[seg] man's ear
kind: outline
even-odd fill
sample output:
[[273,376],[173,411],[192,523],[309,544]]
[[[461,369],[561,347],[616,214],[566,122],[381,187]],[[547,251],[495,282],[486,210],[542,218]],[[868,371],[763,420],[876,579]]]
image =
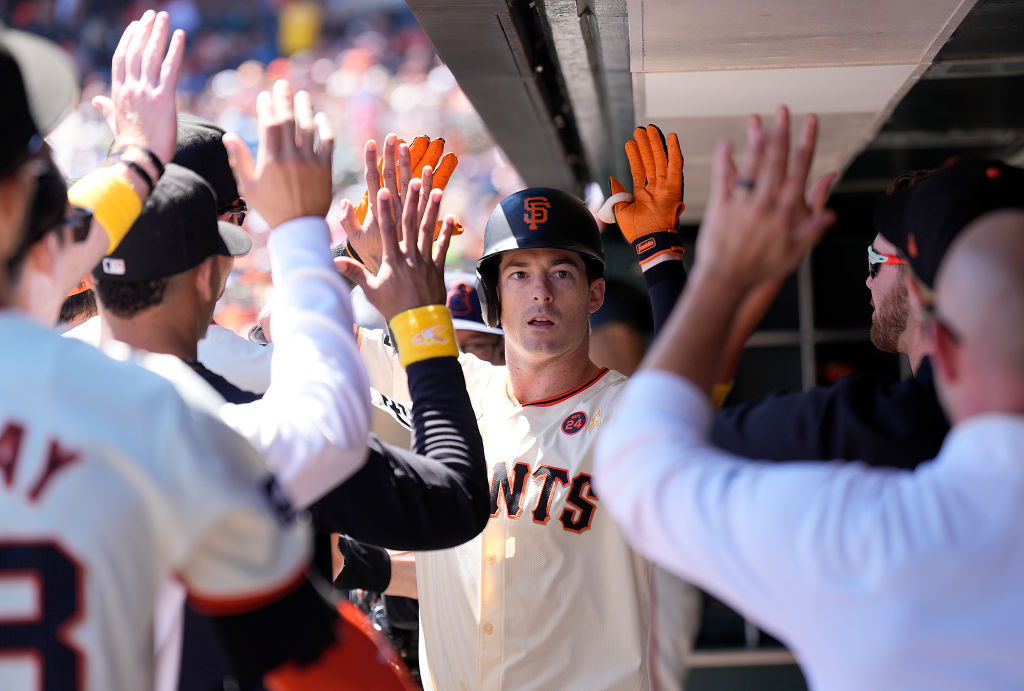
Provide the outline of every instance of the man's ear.
[[931,348],[931,355],[935,369],[945,382],[956,383],[963,368],[962,357],[963,352],[960,344],[955,336],[939,322],[930,319],[927,325],[928,338]]
[[57,234],[53,232],[47,232],[29,247],[24,260],[24,267],[40,274],[56,279],[57,254],[61,249]]
[[604,278],[599,278],[592,281],[589,288],[589,303],[588,307],[591,314],[598,310],[604,302],[606,283]]
[[923,311],[923,306],[926,302],[930,303],[933,298],[929,289],[920,282],[909,268],[903,277],[910,301],[910,306],[919,317]]
[[20,168],[12,173],[0,177],[0,228],[6,229],[0,237],[0,253],[6,259],[8,253],[14,250],[26,231],[31,202],[34,198],[35,192],[35,177],[24,174]]
[[217,275],[215,263],[216,259],[216,255],[211,255],[202,261],[197,267],[194,278],[196,291],[200,298],[205,301],[216,300],[217,284]]

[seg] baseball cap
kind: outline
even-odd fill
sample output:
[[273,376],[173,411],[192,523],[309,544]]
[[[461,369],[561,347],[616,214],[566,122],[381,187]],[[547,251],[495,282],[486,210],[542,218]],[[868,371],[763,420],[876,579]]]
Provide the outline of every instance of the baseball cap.
[[142,212],[121,244],[94,269],[93,278],[123,282],[143,282],[172,276],[190,269],[212,255],[238,256],[247,253],[251,247],[251,240],[245,231],[232,223],[218,222],[215,193],[210,185],[196,173],[170,162],[146,202]]
[[42,137],[57,125],[70,110],[77,96],[77,75],[69,59],[57,45],[47,40],[25,32],[9,29],[0,22],[0,99],[4,105],[0,119],[0,175],[9,173],[28,156],[40,150],[43,144]]
[[484,322],[479,298],[476,288],[476,279],[474,275],[464,272],[452,272],[445,275],[446,291],[446,304],[452,316],[453,326],[456,330],[468,330],[482,333],[504,335],[501,328],[487,326]]
[[988,212],[1005,208],[1024,208],[1024,170],[996,160],[961,158],[934,172],[926,179],[914,187],[901,190],[881,200],[875,210],[875,224],[877,232],[898,247],[907,259],[918,278],[928,286],[932,287],[944,254],[961,231],[976,218]]
[[221,140],[226,131],[213,123],[190,113],[179,113],[177,120],[177,133],[176,148],[172,162],[196,172],[211,185],[216,195],[218,209],[225,208],[239,198],[237,184],[229,164],[227,152]]

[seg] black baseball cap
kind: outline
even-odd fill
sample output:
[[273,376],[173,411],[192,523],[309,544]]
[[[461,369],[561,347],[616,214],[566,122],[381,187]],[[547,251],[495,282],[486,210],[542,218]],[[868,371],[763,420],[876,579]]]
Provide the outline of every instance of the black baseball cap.
[[107,281],[130,282],[144,282],[172,276],[187,271],[211,255],[239,256],[247,253],[251,247],[251,239],[245,231],[233,224],[217,221],[216,197],[212,187],[197,173],[169,162],[146,202],[139,217],[117,249],[103,260],[93,271],[94,278]]
[[875,210],[875,229],[903,253],[917,277],[928,286],[932,287],[944,255],[961,231],[974,220],[988,212],[1006,208],[1024,208],[1024,169],[1008,165],[1001,161],[970,158],[960,158],[935,171],[926,179],[914,187],[901,190],[881,200]]
[[217,198],[217,209],[224,209],[240,197],[237,184],[228,161],[227,151],[222,142],[225,131],[212,122],[189,113],[179,113],[177,119],[177,137],[175,154],[172,161],[199,174],[212,186]]
[[0,22],[0,101],[4,104],[0,121],[0,175],[5,175],[43,146],[43,136],[51,130],[70,112],[78,93],[76,72],[67,56],[56,44],[29,33],[9,29]]

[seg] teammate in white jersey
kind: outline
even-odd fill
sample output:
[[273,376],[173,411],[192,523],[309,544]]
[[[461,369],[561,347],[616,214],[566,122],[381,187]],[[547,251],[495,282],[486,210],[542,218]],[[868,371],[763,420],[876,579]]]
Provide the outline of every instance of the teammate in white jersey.
[[[253,679],[272,670],[266,681],[275,688],[314,688],[328,679],[359,685],[358,668],[387,669],[390,688],[400,688],[404,681],[379,660],[373,640],[346,616],[341,622],[304,577],[310,555],[307,530],[274,505],[276,493],[262,462],[248,443],[208,413],[207,390],[183,386],[181,399],[166,380],[61,337],[7,308],[0,315],[4,335],[0,409],[0,688],[146,689],[152,684],[152,609],[159,584],[171,573],[181,577],[195,602],[216,616],[241,676]],[[120,126],[115,142],[130,148],[109,166],[90,173],[70,190],[72,201],[87,205],[95,220],[86,238],[72,238],[63,225],[53,229],[49,242],[56,278],[96,262],[125,236],[173,147],[175,84],[185,37],[177,31],[166,56],[169,16],[150,12],[128,28],[114,56],[114,100]],[[0,34],[0,89],[6,100],[0,168],[0,242],[5,256],[19,241],[40,138],[27,103],[20,65],[61,61],[55,47],[26,46],[27,38]],[[346,651],[365,657],[365,662],[345,661]],[[109,387],[117,387],[115,396],[102,397]]]

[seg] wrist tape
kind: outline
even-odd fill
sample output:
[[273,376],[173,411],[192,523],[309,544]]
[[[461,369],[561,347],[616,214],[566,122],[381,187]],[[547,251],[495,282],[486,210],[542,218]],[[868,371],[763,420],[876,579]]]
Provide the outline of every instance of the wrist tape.
[[120,173],[110,168],[98,168],[77,181],[68,191],[68,200],[72,204],[92,211],[94,218],[102,225],[110,240],[107,254],[113,252],[132,226],[142,210],[142,200]]
[[715,383],[712,389],[711,398],[712,406],[717,409],[722,407],[726,399],[732,390],[734,382],[732,381]]
[[401,363],[404,368],[413,363],[432,358],[449,356],[458,357],[458,349],[451,317],[448,309],[443,305],[428,305],[403,311],[391,319],[390,325],[395,337]]

